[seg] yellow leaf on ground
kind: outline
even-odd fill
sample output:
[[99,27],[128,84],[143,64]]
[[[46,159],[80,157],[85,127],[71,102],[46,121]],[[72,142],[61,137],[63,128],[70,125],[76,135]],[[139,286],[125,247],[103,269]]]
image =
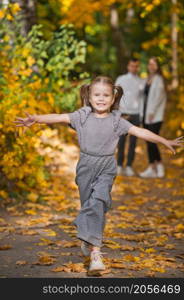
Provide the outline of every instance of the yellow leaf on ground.
[[164,273],[165,273],[165,269],[161,267],[152,267],[151,270],[155,272]]
[[47,236],[55,236],[58,234],[56,232],[51,229],[42,229],[43,232],[46,233]]
[[69,263],[65,265],[68,267],[70,267],[71,271],[71,272],[75,272],[79,273],[82,272],[86,272],[86,268],[85,270],[84,265],[83,263],[78,263],[72,264],[74,263]]
[[85,270],[84,265],[83,263],[75,263],[75,264],[71,262],[67,263],[62,265],[64,266],[59,267],[55,267],[57,268],[51,270],[51,271],[56,272],[78,272],[76,273],[86,272],[86,268]]
[[1,247],[0,245],[0,250],[8,250],[12,248],[12,246],[10,245],[2,245]]
[[124,223],[119,223],[117,226],[117,228],[121,228],[124,229],[130,227],[131,227],[131,225]]
[[36,202],[38,198],[38,195],[34,193],[31,193],[27,196],[28,200],[29,200],[33,202]]
[[72,256],[74,254],[71,252],[61,252],[60,255],[65,256]]
[[37,213],[35,210],[31,209],[27,210],[25,210],[25,213],[31,215],[36,215]]
[[72,242],[68,241],[63,241],[62,244],[63,247],[65,248],[78,247],[79,246],[79,242],[77,241],[70,241]]
[[108,244],[105,246],[111,249],[120,249],[121,247],[121,245],[117,243],[115,244]]
[[4,227],[0,227],[0,232],[2,232],[6,231],[10,233],[15,232],[15,228],[6,226],[7,227],[2,226]]
[[140,257],[134,256],[130,254],[126,255],[122,258],[125,260],[131,262],[139,262],[140,261]]
[[122,247],[121,245],[121,250],[124,251],[134,251],[135,249],[135,247],[127,245],[123,245]]
[[0,224],[3,225],[7,224],[5,220],[6,219],[0,218]]
[[33,264],[40,265],[52,265],[56,260],[56,259],[50,256],[41,256],[37,262]]
[[147,253],[153,253],[157,251],[153,248],[149,248],[144,251]]
[[175,245],[173,244],[167,244],[163,247],[166,249],[170,250],[175,249]]
[[103,275],[111,273],[111,269],[105,269],[104,271],[100,271],[100,275],[103,276]]
[[112,268],[125,269],[128,267],[122,263],[111,263],[110,265]]
[[57,267],[53,269],[50,270],[53,272],[65,272],[69,273],[70,272],[70,268],[64,267],[66,266],[60,266],[62,267]]
[[23,235],[38,235],[38,232],[34,230],[30,230],[24,229],[26,230],[21,230],[19,233]]
[[55,244],[55,242],[51,240],[43,238],[39,239],[43,242],[37,243],[37,245],[51,245]]
[[120,210],[124,210],[122,211],[127,210],[127,206],[118,206],[117,209]]
[[176,225],[175,229],[176,227],[176,231],[183,232],[184,232],[184,225],[183,224],[180,224]]
[[27,264],[27,261],[23,260],[22,261],[20,260],[16,262],[16,265],[23,265]]
[[184,218],[184,211],[180,210],[177,210],[174,212],[177,218]]

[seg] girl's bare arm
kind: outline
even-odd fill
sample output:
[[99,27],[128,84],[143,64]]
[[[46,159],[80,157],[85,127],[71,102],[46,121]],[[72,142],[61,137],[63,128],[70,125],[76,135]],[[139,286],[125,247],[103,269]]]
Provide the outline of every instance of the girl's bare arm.
[[156,134],[147,129],[142,128],[135,126],[131,126],[128,132],[130,134],[145,140],[151,142],[156,143],[160,143],[164,145],[168,148],[175,154],[176,152],[173,146],[180,146],[184,147],[183,142],[184,142],[183,140],[184,136],[179,137],[173,140],[167,140],[167,139]]
[[24,126],[29,127],[34,124],[36,123],[45,124],[62,123],[66,124],[70,124],[70,121],[69,114],[54,114],[36,115],[30,115],[30,114],[26,112],[24,113],[28,116],[26,118],[16,117],[16,121],[13,122],[18,124],[15,126],[19,127]]
[[34,115],[34,120],[35,118],[36,123],[43,123],[47,124],[60,123],[64,123],[69,124],[70,122],[70,120],[68,115],[67,113],[65,114],[52,114],[38,115]]

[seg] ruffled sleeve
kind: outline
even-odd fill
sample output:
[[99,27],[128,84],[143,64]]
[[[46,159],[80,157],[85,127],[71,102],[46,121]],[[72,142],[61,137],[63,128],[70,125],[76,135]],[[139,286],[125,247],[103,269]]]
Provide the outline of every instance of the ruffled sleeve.
[[92,110],[90,106],[85,106],[71,113],[68,113],[70,119],[70,123],[71,127],[77,130],[79,127],[83,126],[87,118],[91,112]]
[[121,114],[122,114],[121,111],[117,110],[113,110],[112,112],[114,116],[114,129],[117,135],[119,136],[128,134],[128,132],[129,128],[133,126],[133,124],[127,120],[122,117]]

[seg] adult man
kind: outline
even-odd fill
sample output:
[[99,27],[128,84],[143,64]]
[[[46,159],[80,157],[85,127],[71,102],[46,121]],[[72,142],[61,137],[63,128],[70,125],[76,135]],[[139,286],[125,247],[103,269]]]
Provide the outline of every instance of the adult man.
[[[124,95],[120,101],[120,111],[122,112],[122,116],[127,119],[136,126],[140,126],[140,115],[141,93],[143,89],[143,80],[138,76],[139,66],[139,59],[131,58],[128,63],[127,68],[128,72],[125,74],[118,77],[116,81],[116,85],[120,85],[124,91]],[[134,176],[135,174],[134,169],[133,171],[132,165],[134,160],[136,143],[137,139],[135,136],[131,135],[129,139],[128,155],[125,170],[123,167],[125,147],[126,137],[125,135],[121,135],[119,140],[118,147],[118,152],[117,159],[118,171],[117,169],[118,174],[123,174],[129,176]]]

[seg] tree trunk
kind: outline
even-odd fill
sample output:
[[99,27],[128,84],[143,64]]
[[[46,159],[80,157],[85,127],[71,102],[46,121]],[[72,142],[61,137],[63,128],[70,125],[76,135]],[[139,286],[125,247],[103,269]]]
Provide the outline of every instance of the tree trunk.
[[172,89],[176,89],[178,86],[178,55],[177,51],[178,43],[178,28],[177,30],[178,15],[176,10],[177,6],[177,0],[171,0],[172,2],[172,10],[171,21],[172,25],[171,32],[172,50],[172,80],[171,87]]
[[[22,33],[23,35],[27,35],[27,34],[30,30],[33,25],[36,24],[36,0],[16,0],[17,4],[18,2],[22,10],[23,16],[23,24]],[[12,0],[8,2],[14,3],[16,1],[12,1]],[[8,0],[3,0],[6,1]]]
[[110,11],[110,22],[112,30],[112,34],[114,42],[115,48],[116,46],[117,60],[117,72],[118,74],[127,72],[126,71],[126,67],[128,58],[127,59],[126,55],[123,38],[122,33],[119,26],[119,18],[117,9],[115,5],[112,5]]

